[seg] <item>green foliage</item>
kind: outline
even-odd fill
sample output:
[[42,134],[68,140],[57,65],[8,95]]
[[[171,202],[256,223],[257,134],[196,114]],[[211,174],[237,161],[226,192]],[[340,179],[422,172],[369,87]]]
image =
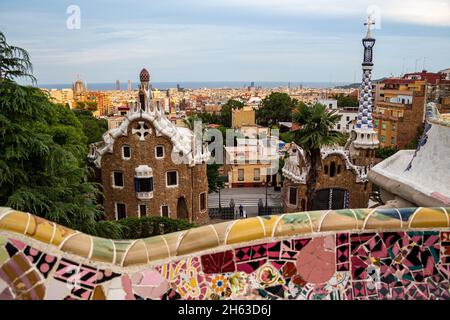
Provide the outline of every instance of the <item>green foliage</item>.
[[292,121],[292,112],[297,105],[297,100],[291,98],[288,94],[284,93],[277,92],[273,92],[267,97],[262,100],[261,106],[256,112],[256,118],[258,119],[258,123],[264,126],[270,126],[277,123],[281,121]]
[[224,187],[224,183],[219,173],[220,164],[213,163],[215,164],[208,164],[207,167],[208,188],[209,193],[210,192],[218,192],[219,188],[223,188]]
[[9,45],[6,41],[5,35],[0,31],[0,81],[3,79],[12,80],[16,78],[26,78],[30,79],[34,83],[36,83],[36,79],[32,74],[33,69],[31,64],[29,55],[27,51],[21,48]]
[[294,137],[294,135],[292,131],[286,131],[288,132],[283,132],[279,134],[280,139],[286,143],[289,143],[293,141]]
[[0,155],[0,205],[7,206],[32,213],[63,225],[91,234],[96,234],[98,227],[96,221],[102,218],[102,212],[96,203],[96,199],[100,192],[97,184],[88,182],[89,170],[86,166],[87,144],[87,139],[83,132],[83,128],[72,110],[53,104],[42,91],[36,88],[21,86],[12,81],[0,79],[0,150],[4,151]]
[[340,108],[357,108],[358,106],[358,101],[356,97],[345,95],[342,93],[338,94],[333,95],[333,99],[336,99],[337,101],[337,106]]
[[294,122],[300,126],[300,129],[293,131],[294,135],[294,141],[305,150],[308,151],[320,149],[323,146],[332,145],[338,143],[338,144],[344,139],[343,134],[337,131],[333,130],[334,126],[338,123],[341,117],[337,112],[337,110],[327,111],[325,106],[320,104],[316,104],[310,107],[300,102],[299,106],[294,114]]
[[97,102],[95,101],[87,101],[85,102],[81,101],[77,101],[76,104],[76,110],[85,111],[97,111],[98,107]]
[[309,157],[310,163],[310,167],[306,183],[307,187],[306,198],[307,196],[307,208],[311,208],[315,193],[318,175],[321,168],[321,147],[329,145],[338,144],[343,141],[343,134],[333,129],[340,119],[341,115],[337,114],[337,110],[327,111],[325,106],[321,104],[316,104],[310,107],[301,102],[293,116],[294,120],[301,128],[293,132],[294,134],[294,141],[306,151]]
[[203,113],[199,113],[198,116],[204,124],[220,124],[221,122],[221,121],[219,116],[215,114],[211,114],[207,112],[201,112]]
[[376,157],[384,160],[384,159],[388,158],[400,150],[396,147],[386,147],[384,148],[380,148],[375,150],[375,155]]
[[131,217],[112,222],[120,226],[121,233],[120,238],[125,239],[136,239],[149,237],[189,229],[195,227],[195,224],[190,223],[188,220],[172,219],[164,217],[153,216],[140,217],[142,218],[135,217]]
[[98,119],[93,116],[91,111],[83,110],[79,110],[75,109],[73,111],[81,124],[84,133],[87,138],[87,143],[88,145],[92,143],[100,141],[102,139],[102,135],[108,130],[108,124],[106,119]]
[[245,105],[241,102],[236,100],[230,99],[227,103],[223,105],[221,110],[220,117],[220,124],[227,128],[230,128],[232,124],[232,110],[238,109],[242,109]]

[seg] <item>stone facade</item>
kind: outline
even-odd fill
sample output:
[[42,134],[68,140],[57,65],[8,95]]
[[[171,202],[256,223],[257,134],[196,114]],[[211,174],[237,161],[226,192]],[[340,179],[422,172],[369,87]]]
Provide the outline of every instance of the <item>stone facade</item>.
[[[356,183],[357,175],[354,171],[346,169],[346,161],[344,157],[334,154],[335,155],[330,155],[322,159],[322,170],[318,177],[316,191],[329,189],[338,190],[342,190],[346,192],[345,199],[348,208],[362,208],[367,207],[372,186],[370,182]],[[284,199],[284,212],[295,212],[308,210],[306,194],[307,188],[306,184],[299,184],[289,179],[285,179],[282,191],[282,199]],[[291,203],[289,197],[291,188],[296,188],[297,199],[295,204]],[[331,170],[329,170],[334,162],[335,171],[332,177],[331,175]]]
[[141,87],[139,91],[139,103],[131,105],[130,110],[119,127],[111,129],[103,135],[103,141],[92,145],[90,157],[97,167],[99,172],[104,195],[104,208],[109,219],[119,219],[125,217],[151,215],[182,219],[187,219],[193,223],[202,224],[209,222],[207,205],[208,189],[206,166],[206,161],[209,155],[200,138],[196,137],[189,129],[176,126],[167,119],[163,110],[158,103],[154,103],[149,88],[149,75],[145,69],[141,73]]
[[[104,206],[109,218],[113,220],[116,216],[115,202],[120,202],[126,204],[127,216],[139,216],[139,205],[147,205],[147,215],[162,215],[161,206],[168,206],[169,218],[186,218],[195,223],[206,223],[208,216],[207,210],[200,211],[200,194],[205,193],[207,198],[208,189],[206,171],[206,164],[201,164],[191,167],[185,164],[177,164],[172,161],[171,156],[173,147],[170,140],[163,136],[156,136],[154,127],[149,122],[145,122],[150,129],[152,133],[146,136],[145,141],[140,141],[137,135],[131,133],[132,129],[139,126],[139,120],[134,120],[128,127],[127,136],[119,137],[114,143],[113,152],[102,157],[101,164],[101,178],[104,194]],[[148,200],[141,200],[137,198],[134,185],[135,169],[141,165],[146,165],[153,169],[153,178],[154,184],[153,197]],[[167,171],[176,171],[178,175],[178,187],[166,187],[166,175]],[[124,186],[120,188],[113,186],[113,175],[115,171],[123,172]],[[178,202],[181,197],[185,199],[188,210],[188,217],[183,217],[181,213],[177,211]],[[123,146],[130,146],[131,156],[128,161],[123,158]],[[156,146],[164,146],[164,157],[157,159],[156,154]]]

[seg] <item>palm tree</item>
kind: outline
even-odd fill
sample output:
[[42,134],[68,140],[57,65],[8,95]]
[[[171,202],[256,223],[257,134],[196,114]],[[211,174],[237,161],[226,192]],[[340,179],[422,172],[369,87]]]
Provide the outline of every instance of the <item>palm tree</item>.
[[325,106],[321,104],[316,104],[310,107],[303,103],[299,103],[296,111],[293,116],[293,121],[299,125],[300,129],[293,131],[294,140],[305,152],[309,158],[310,167],[306,181],[307,187],[306,198],[307,196],[307,208],[311,208],[315,193],[317,178],[322,169],[321,158],[321,147],[328,146],[340,143],[344,137],[342,133],[333,130],[334,126],[338,123],[341,117],[336,110],[327,111]]
[[30,61],[30,56],[26,50],[18,47],[9,45],[6,41],[5,35],[0,31],[0,80],[6,79],[11,80],[15,78],[25,77],[30,79],[34,85],[36,82],[36,78],[32,74],[33,70],[32,65]]

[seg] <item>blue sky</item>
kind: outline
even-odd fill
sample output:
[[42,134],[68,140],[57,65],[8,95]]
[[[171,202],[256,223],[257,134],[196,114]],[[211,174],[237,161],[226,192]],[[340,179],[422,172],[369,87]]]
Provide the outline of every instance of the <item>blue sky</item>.
[[[161,1],[147,0],[71,1],[0,0],[0,30],[5,33],[9,43],[23,47],[30,52],[39,83],[69,83],[76,79],[77,74],[89,82],[136,81],[139,70],[145,66],[151,71],[153,81],[339,81],[351,82],[360,80],[362,52],[361,39],[365,33],[363,23],[367,16],[367,10],[375,12],[379,23],[374,32],[377,41],[374,51],[374,78],[392,75],[423,68],[424,56],[426,69],[436,71],[450,67],[450,0],[382,0],[376,1],[356,0],[167,0]],[[71,30],[66,27],[68,5],[78,5],[81,11],[81,28]]]

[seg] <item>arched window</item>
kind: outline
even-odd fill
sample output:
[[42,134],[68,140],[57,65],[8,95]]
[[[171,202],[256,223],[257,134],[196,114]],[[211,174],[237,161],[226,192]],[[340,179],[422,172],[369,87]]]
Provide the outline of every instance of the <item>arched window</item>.
[[306,199],[302,199],[301,202],[301,211],[306,211],[305,200]]
[[337,167],[337,174],[338,176],[341,172],[341,167],[340,163]]
[[325,165],[324,168],[324,174],[327,175],[328,175],[328,165]]
[[334,161],[332,161],[330,167],[330,177],[334,177],[336,169],[336,166]]

